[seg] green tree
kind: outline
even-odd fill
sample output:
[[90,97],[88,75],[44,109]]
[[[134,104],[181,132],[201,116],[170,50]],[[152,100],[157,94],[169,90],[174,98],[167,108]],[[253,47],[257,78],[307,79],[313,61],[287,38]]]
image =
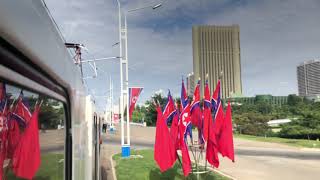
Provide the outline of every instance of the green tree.
[[265,135],[269,130],[269,128],[267,122],[269,121],[270,117],[259,114],[260,113],[248,112],[250,113],[246,113],[239,115],[234,114],[234,124],[236,125],[236,129],[239,133],[244,134],[260,136]]
[[320,138],[320,114],[319,112],[309,111],[305,111],[301,112],[300,117],[287,124],[283,125],[281,130],[279,134],[280,134],[281,137],[290,138],[296,138],[301,139],[299,138],[308,139],[316,139]]
[[145,106],[138,106],[138,104],[135,108],[135,109],[132,114],[132,121],[134,122],[141,123],[145,116],[145,111],[143,111],[143,107]]
[[267,115],[265,114],[270,114],[272,111],[272,105],[270,103],[264,102],[260,102],[256,104],[257,111],[261,113],[262,114]]
[[294,94],[290,94],[292,95],[288,95],[288,105],[291,106],[295,106],[302,102],[303,99],[300,97]]
[[64,123],[65,118],[64,109],[62,103],[58,102],[58,101],[46,98],[44,98],[42,103],[40,111],[39,116],[40,127],[42,127],[46,129],[56,129],[60,122]]
[[165,104],[167,100],[168,99],[164,98],[161,94],[156,94],[150,98],[152,99],[147,101],[146,100],[146,105],[145,122],[146,122],[148,126],[155,126],[157,118],[156,111],[156,109],[153,103],[155,101],[160,103],[160,104],[162,108]]

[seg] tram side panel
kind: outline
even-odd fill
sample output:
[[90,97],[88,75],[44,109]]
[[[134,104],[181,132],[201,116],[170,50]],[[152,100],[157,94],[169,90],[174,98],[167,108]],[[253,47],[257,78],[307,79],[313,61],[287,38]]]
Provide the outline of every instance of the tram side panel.
[[72,122],[72,179],[75,180],[85,180],[86,178],[86,163],[85,158],[86,160],[86,154],[88,154],[87,145],[87,129],[86,114],[85,110],[86,106],[86,98],[80,91],[74,90],[73,91],[71,96]]

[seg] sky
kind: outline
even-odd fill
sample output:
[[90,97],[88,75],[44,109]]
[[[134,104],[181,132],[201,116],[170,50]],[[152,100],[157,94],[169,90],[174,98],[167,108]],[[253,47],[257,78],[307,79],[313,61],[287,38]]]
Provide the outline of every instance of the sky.
[[[297,85],[296,66],[306,60],[319,59],[320,55],[320,25],[319,21],[320,13],[320,0],[314,0],[195,0],[166,0],[161,7],[155,10],[149,8],[127,14],[128,30],[129,86],[138,86],[145,87],[138,102],[142,103],[149,99],[156,91],[166,94],[169,88],[174,96],[179,97],[182,77],[193,71],[192,63],[192,25],[223,25],[240,24],[240,45],[243,93],[246,97],[258,94],[286,95],[297,93]],[[83,59],[101,58],[119,55],[119,47],[111,45],[119,41],[118,7],[116,0],[45,0],[47,5],[61,32],[67,42],[83,43],[89,51],[83,53]],[[97,63],[98,71],[98,77],[86,81],[91,93],[97,96],[106,95],[109,88],[109,82],[110,76],[114,82],[114,99],[118,99],[120,90],[119,63],[116,59]],[[120,0],[123,13],[131,9],[157,4],[160,0]],[[104,98],[97,98],[98,108],[103,108],[106,102]],[[92,73],[88,65],[84,65],[84,74],[91,77]]]

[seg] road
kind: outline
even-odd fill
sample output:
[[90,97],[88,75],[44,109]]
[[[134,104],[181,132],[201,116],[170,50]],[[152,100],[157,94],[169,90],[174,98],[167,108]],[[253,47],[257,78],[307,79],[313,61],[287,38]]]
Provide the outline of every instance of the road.
[[[234,163],[227,159],[220,157],[220,166],[218,170],[239,180],[274,179],[284,180],[288,179],[292,180],[297,179],[319,179],[320,161],[320,151],[315,150],[303,149],[275,143],[269,143],[246,140],[234,138],[236,162]],[[147,127],[131,126],[131,147],[134,149],[149,148],[153,148],[154,143],[155,131],[155,127]],[[120,152],[121,148],[120,143],[120,131],[118,131],[114,134],[108,134],[104,135],[104,148],[108,155],[116,152]]]

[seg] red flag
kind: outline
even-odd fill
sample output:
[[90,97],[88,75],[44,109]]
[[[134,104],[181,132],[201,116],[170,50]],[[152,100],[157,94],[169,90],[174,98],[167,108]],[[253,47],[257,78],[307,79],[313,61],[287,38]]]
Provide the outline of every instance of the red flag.
[[8,140],[8,144],[6,156],[7,158],[11,159],[13,158],[13,154],[20,140],[21,135],[20,132],[20,128],[18,122],[11,117],[13,116],[11,116],[8,122],[8,134],[7,136]]
[[221,135],[221,131],[224,118],[224,114],[223,109],[221,101],[220,103],[218,103],[217,111],[216,111],[214,119],[213,128],[214,131],[216,136],[217,136],[217,141]]
[[117,124],[118,122],[119,124],[119,114],[113,114],[113,123]]
[[232,126],[232,112],[231,107],[229,102],[228,105],[226,112],[226,115],[221,128],[221,133],[218,144],[219,144],[219,150],[223,157],[227,157],[234,162],[234,150]]
[[176,111],[176,110],[173,99],[169,90],[168,94],[167,103],[164,109],[163,113],[163,117],[166,123],[168,123],[172,118]]
[[200,100],[200,81],[198,81],[197,85],[194,91],[193,100],[191,104],[191,111],[190,109],[191,115],[191,120],[192,124],[198,127],[198,129],[201,128],[201,117]]
[[211,108],[210,95],[210,91],[207,80],[205,86],[205,92],[204,107],[203,114],[204,118],[203,123],[203,136],[206,142],[208,140],[209,130],[209,122],[212,121]]
[[30,120],[32,115],[31,114],[29,110],[28,103],[26,100],[24,100],[23,92],[21,91],[17,104],[13,112],[10,114],[10,118],[8,124],[8,144],[7,157],[11,159],[16,148],[20,140],[21,136],[20,127],[26,127],[26,125]]
[[[224,117],[223,107],[222,104],[221,100],[221,96],[220,79],[217,84],[216,88],[213,94],[212,100],[212,104],[214,113],[214,131],[216,135],[216,136],[220,136],[220,133],[222,124]],[[218,141],[218,138],[217,139]]]
[[5,84],[0,82],[0,141],[1,139],[0,146],[0,180],[2,180],[3,176],[3,168],[4,160],[6,159],[7,145],[7,129],[7,120],[8,114],[7,101]]
[[213,122],[211,121],[209,121],[209,125],[208,132],[209,134],[207,142],[206,158],[210,164],[217,168],[219,167],[218,149],[217,144],[218,144],[216,138],[215,134],[213,130]]
[[[185,107],[187,107],[189,104],[189,102],[186,90],[185,88],[183,79],[182,78],[181,94],[181,101],[180,112],[182,112]],[[187,134],[186,132],[185,137],[186,139],[188,134],[189,135],[191,140],[192,141],[193,141],[192,134],[192,123],[190,123],[187,128]]]
[[178,137],[179,130],[179,126],[178,128],[179,122],[179,114],[178,109],[176,109],[176,113],[175,113],[171,124],[170,133],[172,139],[174,144],[175,144],[175,150],[178,150],[179,148],[179,135]]
[[13,117],[20,125],[24,127],[30,120],[32,115],[31,114],[29,110],[28,104],[27,100],[24,99],[23,92],[21,92],[20,96],[19,96],[17,104],[13,113]]
[[143,88],[131,87],[133,88],[129,88],[129,101],[130,99],[129,108],[129,117],[131,121],[132,114],[134,110],[135,106],[136,103],[141,92]]
[[166,171],[174,165],[176,158],[177,160],[177,155],[175,149],[175,147],[169,133],[169,130],[164,119],[162,114],[161,109],[158,105],[156,108],[157,110],[157,114],[156,133],[154,149],[154,158],[158,165],[161,171],[162,172]]
[[38,116],[40,108],[41,107],[37,106],[36,107],[30,120],[25,130],[21,136],[21,139],[18,144],[14,153],[13,162],[13,171],[17,177],[19,177],[27,179],[32,179],[35,175],[40,165],[40,152],[39,135],[38,120]]
[[208,127],[208,135],[209,133],[207,145],[206,157],[209,163],[213,165],[215,167],[219,167],[219,163],[218,152],[219,151],[218,146],[218,142],[220,134],[220,131],[223,120],[223,112],[221,104],[221,100],[220,81],[218,81],[218,83],[212,97],[212,103],[214,114],[214,121],[209,121]]
[[182,155],[182,164],[183,168],[184,176],[188,176],[191,171],[191,162],[189,154],[188,149],[186,142],[186,138],[187,128],[188,126],[191,122],[190,109],[190,105],[188,104],[182,111],[180,115],[179,128],[179,137],[180,143],[179,143]]
[[5,108],[7,104],[6,91],[6,89],[5,84],[0,82],[0,111],[4,112]]

